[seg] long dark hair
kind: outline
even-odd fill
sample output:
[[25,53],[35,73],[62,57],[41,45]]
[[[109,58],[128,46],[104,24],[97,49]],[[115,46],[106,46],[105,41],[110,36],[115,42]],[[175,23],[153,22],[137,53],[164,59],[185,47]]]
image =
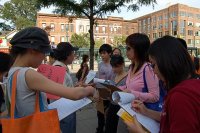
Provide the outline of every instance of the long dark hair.
[[81,68],[85,67],[83,65],[88,61],[86,60],[90,57],[87,55],[82,55],[82,59]]
[[[137,59],[139,64],[135,72],[136,73],[143,65],[147,60],[148,62],[148,50],[150,46],[150,41],[147,35],[139,33],[135,33],[130,35],[126,38],[126,44],[130,45],[130,47],[134,49],[134,53]],[[132,64],[133,66],[135,65],[133,64]]]
[[181,42],[176,39],[176,38],[169,36],[165,36],[163,37],[158,39],[151,44],[149,51],[149,56],[155,60],[158,67],[159,71],[164,78],[166,83],[166,86],[168,91],[182,81],[194,76],[195,75],[195,71],[193,63],[189,54],[186,49],[182,46]]

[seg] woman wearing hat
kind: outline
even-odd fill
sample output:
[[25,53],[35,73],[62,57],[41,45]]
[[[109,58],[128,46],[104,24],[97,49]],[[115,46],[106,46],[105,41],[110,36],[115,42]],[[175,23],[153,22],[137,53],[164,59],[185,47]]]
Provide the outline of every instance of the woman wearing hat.
[[[49,44],[48,34],[43,30],[39,28],[35,27],[31,27],[20,31],[11,39],[10,43],[12,46],[10,50],[11,55],[13,56],[15,60],[11,68],[8,73],[8,78],[14,74],[18,69],[19,71],[17,77],[17,85],[16,92],[17,90],[16,101],[16,108],[17,116],[21,117],[29,115],[33,113],[35,104],[36,91],[46,92],[49,93],[70,99],[80,99],[89,95],[94,91],[93,87],[88,87],[84,88],[78,87],[77,88],[71,87],[67,87],[60,84],[54,82],[48,79],[39,73],[33,70],[32,68],[37,68],[41,64],[47,54],[48,56],[51,51],[51,48]],[[11,90],[11,86],[7,83],[7,98],[9,99],[8,106],[9,106]],[[9,84],[9,78],[8,81]]]

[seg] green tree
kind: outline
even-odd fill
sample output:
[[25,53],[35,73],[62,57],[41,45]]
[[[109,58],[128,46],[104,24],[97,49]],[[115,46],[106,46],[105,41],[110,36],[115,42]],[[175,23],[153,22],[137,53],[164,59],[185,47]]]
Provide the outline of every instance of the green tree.
[[129,3],[131,3],[128,7],[129,10],[133,10],[134,11],[139,9],[139,6],[144,5],[150,5],[156,3],[156,0],[38,0],[38,3],[42,3],[42,5],[47,6],[48,6],[52,5],[56,7],[55,12],[56,13],[64,14],[64,15],[68,14],[69,15],[84,16],[88,18],[90,22],[90,31],[89,29],[90,37],[90,68],[93,69],[94,69],[94,45],[95,47],[94,35],[93,30],[96,18],[101,17],[102,17],[108,13],[110,13],[116,11],[120,12],[120,8],[123,6],[125,6]]
[[97,40],[95,40],[95,48],[100,48],[100,47],[103,43],[103,39],[101,38]]
[[72,35],[71,38],[70,42],[75,46],[80,47],[78,48],[83,47],[89,47],[90,42],[89,35],[90,34],[76,34],[76,33]]
[[1,6],[0,11],[0,18],[1,18],[9,22],[13,25],[15,26],[15,28],[19,30],[24,28],[27,27],[31,26],[35,26],[36,23],[37,11],[39,11],[40,7],[37,2],[37,0],[11,0],[6,2]]
[[124,45],[125,43],[126,37],[128,36],[123,35],[121,36],[114,36],[113,43],[114,46],[117,47],[120,45]]

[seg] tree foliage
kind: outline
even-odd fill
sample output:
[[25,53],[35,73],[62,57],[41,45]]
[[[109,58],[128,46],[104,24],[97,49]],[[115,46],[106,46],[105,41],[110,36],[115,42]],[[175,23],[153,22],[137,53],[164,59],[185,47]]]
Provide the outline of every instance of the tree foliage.
[[75,46],[80,48],[83,47],[89,47],[90,41],[89,34],[76,34],[76,33],[72,35],[71,38],[70,42]]
[[155,1],[157,0],[38,0],[38,3],[40,3],[44,6],[47,7],[52,5],[56,7],[55,11],[53,12],[58,13],[64,15],[74,15],[78,17],[83,16],[87,17],[89,19],[90,23],[90,31],[89,29],[90,37],[90,68],[93,69],[94,69],[94,49],[95,45],[94,36],[93,30],[95,22],[95,19],[99,17],[102,17],[108,13],[112,13],[112,12],[116,11],[120,12],[120,8],[124,6],[125,8],[126,6],[128,10],[132,10],[134,11],[139,10],[139,6],[146,5],[152,5],[157,2]]
[[36,23],[37,11],[39,11],[40,7],[36,0],[11,0],[6,2],[1,6],[0,11],[0,18],[4,19],[4,20],[8,21],[15,26],[18,30],[22,29],[26,27],[33,26],[35,26]]
[[125,43],[126,37],[128,36],[123,35],[121,36],[114,36],[113,43],[114,46],[117,47],[120,45],[124,45]]

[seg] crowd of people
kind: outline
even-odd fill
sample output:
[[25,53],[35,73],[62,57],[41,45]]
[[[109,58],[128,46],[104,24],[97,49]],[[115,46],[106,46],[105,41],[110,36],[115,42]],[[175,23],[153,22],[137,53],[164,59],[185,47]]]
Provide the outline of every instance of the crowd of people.
[[[147,35],[139,33],[130,34],[126,39],[126,54],[131,63],[127,72],[125,68],[124,58],[119,48],[113,48],[108,44],[102,44],[98,51],[103,61],[98,64],[98,70],[96,78],[114,81],[116,85],[121,91],[132,94],[136,97],[132,102],[132,109],[137,112],[155,120],[160,123],[160,133],[199,133],[200,129],[200,93],[199,68],[199,64],[194,62],[194,59],[189,54],[187,50],[187,45],[184,40],[169,36],[165,36],[158,39],[151,43]],[[40,92],[45,111],[47,108],[47,100],[45,92],[69,99],[76,100],[89,96],[98,104],[103,104],[103,112],[97,110],[97,115],[98,125],[96,129],[96,133],[117,133],[118,122],[119,118],[117,113],[121,107],[110,99],[101,98],[99,90],[104,86],[96,84],[85,84],[86,77],[90,70],[88,65],[89,55],[83,55],[83,61],[76,75],[78,82],[74,84],[67,65],[72,64],[77,49],[68,42],[61,42],[52,50],[50,46],[47,33],[42,29],[35,27],[31,27],[20,31],[10,40],[11,45],[10,54],[0,53],[0,76],[1,86],[0,90],[1,94],[0,100],[1,112],[1,117],[10,116],[10,111],[11,91],[12,85],[10,81],[12,76],[17,72],[16,103],[16,115],[19,117],[24,117],[34,113],[36,92]],[[49,65],[62,67],[66,68],[66,71],[63,84],[56,83],[48,79],[33,69],[37,69],[46,56],[50,56],[51,61]],[[76,133],[76,113],[73,113],[60,121],[60,129],[62,133]],[[130,133],[144,133],[146,132],[137,120],[133,123],[128,121],[123,121],[127,126]],[[162,106],[162,110],[156,110],[147,105],[160,102],[160,91],[166,92]],[[49,99],[48,102],[51,103],[56,100]],[[160,84],[162,82],[162,88]]]

